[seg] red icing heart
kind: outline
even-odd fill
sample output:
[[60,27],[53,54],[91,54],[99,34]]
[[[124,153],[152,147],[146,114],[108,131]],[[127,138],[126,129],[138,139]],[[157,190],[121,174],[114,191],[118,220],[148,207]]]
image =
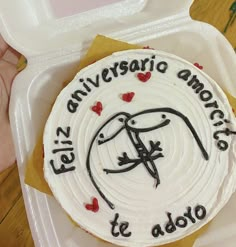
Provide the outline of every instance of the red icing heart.
[[143,49],[147,49],[154,50],[154,48],[152,48],[149,46],[144,46]]
[[139,80],[143,82],[147,82],[151,77],[151,72],[148,72],[144,73],[138,73],[137,76]]
[[99,211],[99,206],[97,198],[93,198],[92,203],[93,204],[87,204],[86,203],[85,208],[89,211],[95,212],[95,213]]
[[194,62],[194,66],[195,66],[201,70],[203,69],[203,66],[199,65],[201,64],[195,63]]
[[134,92],[129,92],[122,95],[122,100],[127,102],[131,102],[135,94]]
[[103,109],[102,103],[101,102],[97,102],[96,105],[92,106],[91,110],[92,108],[92,112],[93,111],[99,115],[100,116]]

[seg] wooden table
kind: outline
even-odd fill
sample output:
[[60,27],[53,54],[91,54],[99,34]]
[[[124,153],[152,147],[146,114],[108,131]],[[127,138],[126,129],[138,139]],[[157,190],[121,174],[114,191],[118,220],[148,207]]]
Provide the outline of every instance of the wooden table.
[[[0,247],[30,247],[34,246],[28,223],[24,206],[18,174],[17,166],[15,165],[0,174]],[[195,0],[195,1],[191,8],[191,15],[193,19],[200,20],[211,24],[217,28],[218,28],[222,33],[229,19],[230,15],[229,9],[234,0]],[[236,21],[232,26],[230,26],[225,34],[226,38],[230,41],[234,48],[236,48]]]

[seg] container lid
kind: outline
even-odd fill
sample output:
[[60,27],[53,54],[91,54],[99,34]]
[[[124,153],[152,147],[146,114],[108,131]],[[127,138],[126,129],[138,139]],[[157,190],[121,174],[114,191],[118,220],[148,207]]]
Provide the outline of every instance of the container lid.
[[[8,0],[9,1],[0,0],[0,32],[4,38],[9,44],[28,58],[34,56],[50,52],[54,50],[67,49],[72,49],[93,38],[95,34],[102,34],[114,37],[122,30],[134,29],[138,26],[153,22],[158,22],[172,19],[173,21],[177,16],[185,14],[188,15],[192,0],[173,1],[171,0],[114,0],[90,1],[80,1],[70,0],[66,1],[60,0],[33,0],[29,1],[25,0],[20,1]],[[14,18],[11,17],[14,13]]]

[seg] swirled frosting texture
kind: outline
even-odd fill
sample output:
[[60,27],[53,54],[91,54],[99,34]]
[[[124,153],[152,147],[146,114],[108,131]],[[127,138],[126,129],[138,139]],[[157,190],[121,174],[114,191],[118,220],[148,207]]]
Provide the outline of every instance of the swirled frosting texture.
[[[168,243],[191,234],[210,221],[228,201],[235,188],[235,133],[236,129],[234,116],[225,95],[215,82],[197,68],[176,56],[162,52],[150,50],[136,50],[116,53],[91,65],[79,72],[73,80],[60,94],[57,99],[47,122],[44,134],[44,148],[45,156],[44,169],[45,177],[55,197],[68,214],[83,228],[98,237],[115,244],[125,246],[152,246]],[[98,200],[99,208],[95,213],[85,207],[92,203],[93,197]],[[122,95],[131,92],[135,94],[130,102],[123,100]],[[98,102],[102,104],[100,115],[93,110]],[[148,73],[152,74],[146,81],[141,79]]]

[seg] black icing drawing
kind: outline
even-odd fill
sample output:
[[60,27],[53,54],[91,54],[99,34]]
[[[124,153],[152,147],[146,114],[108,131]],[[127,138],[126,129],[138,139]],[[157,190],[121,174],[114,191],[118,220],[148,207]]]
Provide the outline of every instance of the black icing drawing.
[[[197,144],[205,160],[209,159],[208,153],[206,151],[200,139],[193,126],[187,117],[181,113],[171,108],[155,108],[142,111],[132,115],[125,112],[121,112],[116,114],[105,122],[101,127],[95,134],[92,140],[89,148],[86,162],[86,166],[91,180],[96,189],[102,198],[104,199],[111,209],[114,209],[115,207],[113,203],[109,201],[97,184],[91,170],[90,158],[91,152],[93,146],[96,141],[99,146],[112,140],[117,136],[123,131],[126,131],[134,147],[137,152],[137,158],[129,158],[126,152],[123,152],[122,156],[118,157],[118,163],[119,168],[112,170],[108,169],[104,169],[105,174],[115,174],[128,172],[132,170],[138,166],[142,164],[146,169],[149,174],[154,178],[156,188],[160,183],[160,179],[158,171],[155,162],[158,159],[164,157],[162,153],[161,143],[158,141],[155,143],[150,140],[150,148],[147,148],[143,142],[139,134],[162,128],[170,124],[171,120],[167,116],[168,114],[172,114],[182,119],[191,133]],[[153,116],[157,113],[161,115],[161,120],[155,124],[150,126],[144,126],[142,127],[138,126],[137,119],[139,117],[145,118],[148,114],[152,114]],[[107,125],[114,121],[119,121],[120,125],[111,135],[105,138],[105,137],[102,131]]]

